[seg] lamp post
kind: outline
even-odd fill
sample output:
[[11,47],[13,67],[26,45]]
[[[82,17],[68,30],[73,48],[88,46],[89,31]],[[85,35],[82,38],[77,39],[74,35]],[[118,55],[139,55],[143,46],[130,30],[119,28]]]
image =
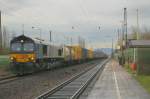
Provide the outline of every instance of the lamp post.
[[52,42],[52,31],[51,30],[49,31],[50,35],[50,42]]
[[113,42],[113,37],[112,40],[112,59],[114,54],[113,45],[114,47]]
[[42,32],[41,28],[37,27],[32,27],[32,29],[35,29],[40,31],[40,42],[41,44],[42,38],[42,33],[41,32]]
[[98,27],[99,31],[101,28],[99,25]]

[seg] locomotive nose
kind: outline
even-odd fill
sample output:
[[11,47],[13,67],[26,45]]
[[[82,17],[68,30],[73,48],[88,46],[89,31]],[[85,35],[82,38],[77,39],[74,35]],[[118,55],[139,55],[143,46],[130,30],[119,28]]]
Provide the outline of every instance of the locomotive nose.
[[10,57],[11,60],[15,62],[23,63],[28,62],[34,62],[35,60],[35,54],[12,54]]

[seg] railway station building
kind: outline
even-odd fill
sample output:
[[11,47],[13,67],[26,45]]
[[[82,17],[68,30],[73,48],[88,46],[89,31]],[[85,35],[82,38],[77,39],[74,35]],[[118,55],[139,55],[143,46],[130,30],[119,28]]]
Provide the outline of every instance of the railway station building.
[[[126,61],[128,62],[132,69],[135,69],[136,73],[139,74],[146,74],[150,75],[150,40],[130,40],[128,43],[128,47],[125,51],[125,55],[124,53]],[[136,65],[135,67],[131,67],[134,65]]]

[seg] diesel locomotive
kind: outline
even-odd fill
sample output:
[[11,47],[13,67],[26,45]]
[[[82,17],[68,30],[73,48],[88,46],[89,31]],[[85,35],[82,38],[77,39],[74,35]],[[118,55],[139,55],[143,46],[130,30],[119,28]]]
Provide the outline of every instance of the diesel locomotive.
[[11,69],[15,74],[22,75],[29,73],[32,73],[36,71],[50,69],[57,66],[61,66],[63,65],[75,63],[79,63],[87,60],[91,60],[95,58],[103,58],[107,56],[103,53],[97,53],[89,49],[83,48],[82,48],[79,46],[70,46],[60,45],[44,41],[45,40],[38,39],[34,39],[24,35],[21,35],[11,40],[10,45],[10,56],[11,64],[10,62]]

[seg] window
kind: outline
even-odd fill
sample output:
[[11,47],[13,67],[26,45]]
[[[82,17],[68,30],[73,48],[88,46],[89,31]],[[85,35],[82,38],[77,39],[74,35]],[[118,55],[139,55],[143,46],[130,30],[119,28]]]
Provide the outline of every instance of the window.
[[58,52],[58,56],[61,56],[62,54],[62,49],[59,49]]
[[32,43],[24,43],[23,46],[23,50],[26,51],[33,51],[34,49],[34,44]]
[[21,51],[22,50],[22,46],[21,43],[12,43],[11,48],[12,51]]
[[43,45],[43,55],[46,56],[47,56],[47,45]]

